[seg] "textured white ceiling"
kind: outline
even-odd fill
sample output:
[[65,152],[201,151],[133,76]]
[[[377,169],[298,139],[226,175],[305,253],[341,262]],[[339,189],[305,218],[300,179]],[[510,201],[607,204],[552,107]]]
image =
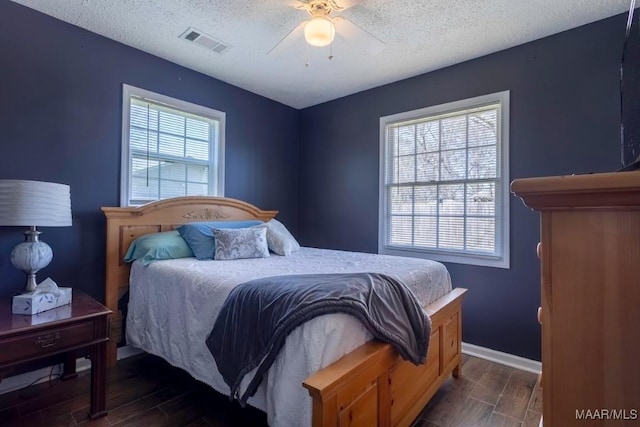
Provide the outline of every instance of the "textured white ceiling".
[[[266,55],[269,51],[309,14],[295,8],[296,0],[12,0],[18,3],[112,39],[296,108],[303,108],[481,56],[628,11],[630,0],[366,0],[340,14],[386,43],[379,55],[371,55],[354,42],[337,35],[333,44],[333,60],[328,60],[329,49],[308,47],[302,38],[282,53]],[[233,47],[220,55],[178,37],[191,26],[229,44]]]

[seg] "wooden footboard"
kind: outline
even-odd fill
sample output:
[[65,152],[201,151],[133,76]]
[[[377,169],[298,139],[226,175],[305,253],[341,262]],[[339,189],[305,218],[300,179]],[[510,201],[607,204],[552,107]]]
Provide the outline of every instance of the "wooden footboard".
[[409,426],[449,375],[458,376],[461,363],[461,301],[466,289],[458,288],[426,307],[433,324],[427,360],[424,365],[416,366],[402,359],[391,345],[376,341],[370,341],[337,361],[306,379],[303,384],[313,399],[312,427],[372,427]]

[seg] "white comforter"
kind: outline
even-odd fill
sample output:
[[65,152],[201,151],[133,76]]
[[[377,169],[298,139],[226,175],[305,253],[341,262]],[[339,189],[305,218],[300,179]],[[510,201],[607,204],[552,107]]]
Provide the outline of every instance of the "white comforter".
[[[131,269],[130,296],[126,328],[127,343],[163,358],[173,365],[188,371],[193,377],[208,384],[220,392],[228,394],[229,390],[218,371],[214,360],[205,343],[224,300],[232,288],[241,283],[257,278],[277,275],[354,272],[372,272],[388,274],[400,280],[410,288],[423,306],[439,298],[451,290],[451,280],[445,267],[440,263],[418,259],[310,248],[303,248],[288,257],[273,255],[268,258],[226,261],[198,261],[194,258],[160,261],[145,267],[136,261]],[[311,424],[311,399],[301,385],[306,377],[335,361],[372,338],[364,326],[354,317],[344,314],[332,314],[318,317],[300,326],[292,332],[257,392],[248,403],[267,412],[269,425],[281,427],[298,427]]]

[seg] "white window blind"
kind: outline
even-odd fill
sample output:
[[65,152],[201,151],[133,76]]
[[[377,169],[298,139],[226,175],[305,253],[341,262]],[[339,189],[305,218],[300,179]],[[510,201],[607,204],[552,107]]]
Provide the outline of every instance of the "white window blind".
[[223,151],[224,113],[125,85],[123,120],[123,172],[122,205],[139,205],[152,201],[181,196],[216,195],[222,196],[223,190]]
[[506,144],[505,119],[508,115],[508,92],[381,118],[381,195],[380,252],[399,255],[422,256],[438,260],[504,267],[508,267],[508,221]]

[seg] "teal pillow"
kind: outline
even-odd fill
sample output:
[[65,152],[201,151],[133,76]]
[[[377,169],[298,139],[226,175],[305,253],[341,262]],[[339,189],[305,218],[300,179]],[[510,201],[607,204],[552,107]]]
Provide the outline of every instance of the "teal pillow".
[[183,258],[195,256],[187,243],[180,235],[177,231],[169,231],[144,235],[137,238],[131,243],[124,257],[124,262],[131,262],[135,260],[140,260],[144,266],[158,260]]
[[241,220],[237,221],[224,221],[202,222],[194,222],[181,225],[177,229],[180,234],[188,244],[195,256],[199,260],[206,260],[214,258],[215,250],[215,239],[213,233],[212,228],[225,229],[231,229],[246,228],[264,223],[262,221],[256,220]]

